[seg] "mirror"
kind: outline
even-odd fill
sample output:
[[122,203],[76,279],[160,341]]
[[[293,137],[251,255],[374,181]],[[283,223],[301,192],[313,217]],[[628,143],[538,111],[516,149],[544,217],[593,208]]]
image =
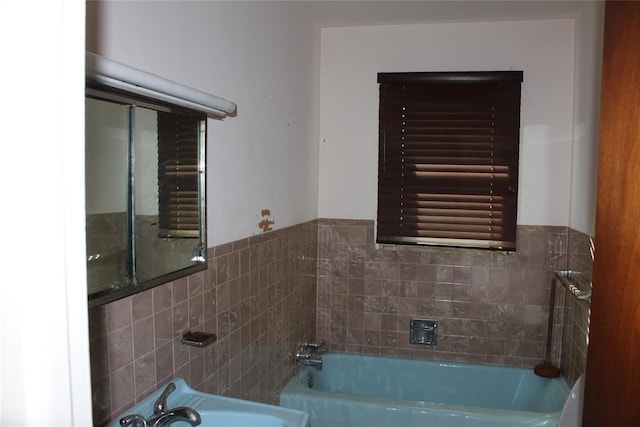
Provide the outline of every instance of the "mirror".
[[87,89],[86,105],[85,164],[88,298],[90,307],[112,301],[206,268],[205,161],[206,114],[137,97],[124,92],[96,87]]

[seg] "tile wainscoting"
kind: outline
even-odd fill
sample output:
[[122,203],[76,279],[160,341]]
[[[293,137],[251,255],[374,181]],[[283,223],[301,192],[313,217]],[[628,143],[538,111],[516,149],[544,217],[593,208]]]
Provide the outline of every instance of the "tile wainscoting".
[[[588,338],[590,311],[590,303],[584,300],[578,300],[565,288],[562,292],[564,320],[562,330],[562,355],[560,367],[569,385],[573,385],[581,373],[585,372],[586,368]],[[589,235],[570,229],[569,233],[568,258],[568,269],[579,272],[584,276],[587,287],[591,286],[593,267],[593,240]]]
[[[271,403],[275,403],[282,387],[291,376],[293,367],[290,354],[298,343],[312,338],[315,323],[316,281],[317,221],[311,222],[255,236],[208,249],[208,270],[90,310],[90,346],[94,425],[102,425],[173,378],[182,377],[194,388],[207,392]],[[181,334],[188,329],[215,332],[218,337],[217,342],[203,349],[180,344]]]
[[[314,338],[327,340],[331,350],[409,357],[532,367],[543,360],[552,271],[569,267],[590,274],[589,237],[565,227],[519,226],[517,252],[509,253],[481,250],[375,245],[373,220],[321,219],[208,249],[208,270],[90,310],[91,360],[95,424],[100,426],[174,377],[182,377],[198,390],[275,404],[281,389],[293,373],[291,355],[296,343]],[[561,292],[557,292],[552,360],[561,366],[571,385],[585,365],[588,307]],[[409,345],[409,319],[413,317],[438,319],[438,346]],[[178,340],[186,329],[216,332],[219,340],[205,349],[183,346]]]
[[[541,361],[544,355],[550,287],[552,272],[566,265],[568,231],[566,227],[532,226],[518,226],[517,249],[515,253],[480,250],[406,246],[375,246],[374,241],[374,222],[367,220],[320,219],[318,225],[318,287],[316,334],[319,339],[325,339],[334,350],[360,353],[394,355],[408,357],[532,367]],[[409,344],[409,321],[411,317],[438,319],[438,341],[436,347]],[[555,333],[552,360],[558,363],[560,356],[560,334]],[[557,309],[556,330],[562,327],[562,309]]]

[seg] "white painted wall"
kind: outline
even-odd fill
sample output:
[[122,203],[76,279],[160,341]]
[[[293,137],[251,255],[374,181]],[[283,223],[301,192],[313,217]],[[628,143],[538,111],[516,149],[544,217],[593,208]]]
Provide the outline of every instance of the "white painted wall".
[[574,75],[574,19],[536,21],[403,25],[395,26],[325,28],[321,32],[320,140],[319,217],[375,219],[377,194],[378,96],[377,72],[437,71],[524,70],[521,128],[521,151],[518,224],[569,225]]
[[274,230],[317,218],[318,192],[318,144],[319,32],[302,6],[293,2],[87,2],[87,49],[111,59],[234,101],[238,104],[238,115],[221,121],[209,120],[207,178],[208,208],[208,245],[212,246],[261,233],[258,227],[263,209],[270,209]]
[[574,139],[572,152],[571,203],[570,227],[591,236],[595,236],[598,153],[599,141],[600,97],[602,62],[602,47],[604,28],[604,2],[586,2],[576,20],[576,52],[574,112]]
[[0,216],[3,223],[0,296],[0,426],[88,426],[92,425],[86,283],[84,185],[84,2],[60,0],[34,2],[0,2],[0,46],[3,58],[3,125],[2,144],[6,161],[0,171],[0,176],[4,184]]

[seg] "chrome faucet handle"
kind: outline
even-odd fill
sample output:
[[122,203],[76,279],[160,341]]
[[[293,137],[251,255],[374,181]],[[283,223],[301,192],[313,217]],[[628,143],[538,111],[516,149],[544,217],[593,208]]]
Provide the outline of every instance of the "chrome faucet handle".
[[131,414],[133,415],[128,415],[124,417],[119,420],[119,424],[123,427],[129,426],[134,427],[148,427],[147,422],[145,418],[141,415],[137,414]]
[[303,345],[308,348],[312,349],[317,353],[323,353],[328,351],[328,349],[325,340],[320,341],[322,342],[305,342]]
[[165,389],[157,400],[154,404],[154,415],[159,415],[164,414],[167,410],[167,401],[168,395],[176,389],[175,383],[170,383]]
[[308,348],[305,344],[299,344],[296,350],[295,355],[295,361],[296,363],[302,360],[310,358],[310,354]]

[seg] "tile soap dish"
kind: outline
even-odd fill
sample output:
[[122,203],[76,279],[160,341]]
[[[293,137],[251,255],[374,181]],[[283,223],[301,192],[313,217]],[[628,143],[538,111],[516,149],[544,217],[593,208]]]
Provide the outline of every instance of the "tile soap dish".
[[188,331],[183,334],[181,339],[181,343],[187,345],[199,347],[203,347],[207,346],[211,344],[217,340],[216,334],[212,333],[193,331]]

